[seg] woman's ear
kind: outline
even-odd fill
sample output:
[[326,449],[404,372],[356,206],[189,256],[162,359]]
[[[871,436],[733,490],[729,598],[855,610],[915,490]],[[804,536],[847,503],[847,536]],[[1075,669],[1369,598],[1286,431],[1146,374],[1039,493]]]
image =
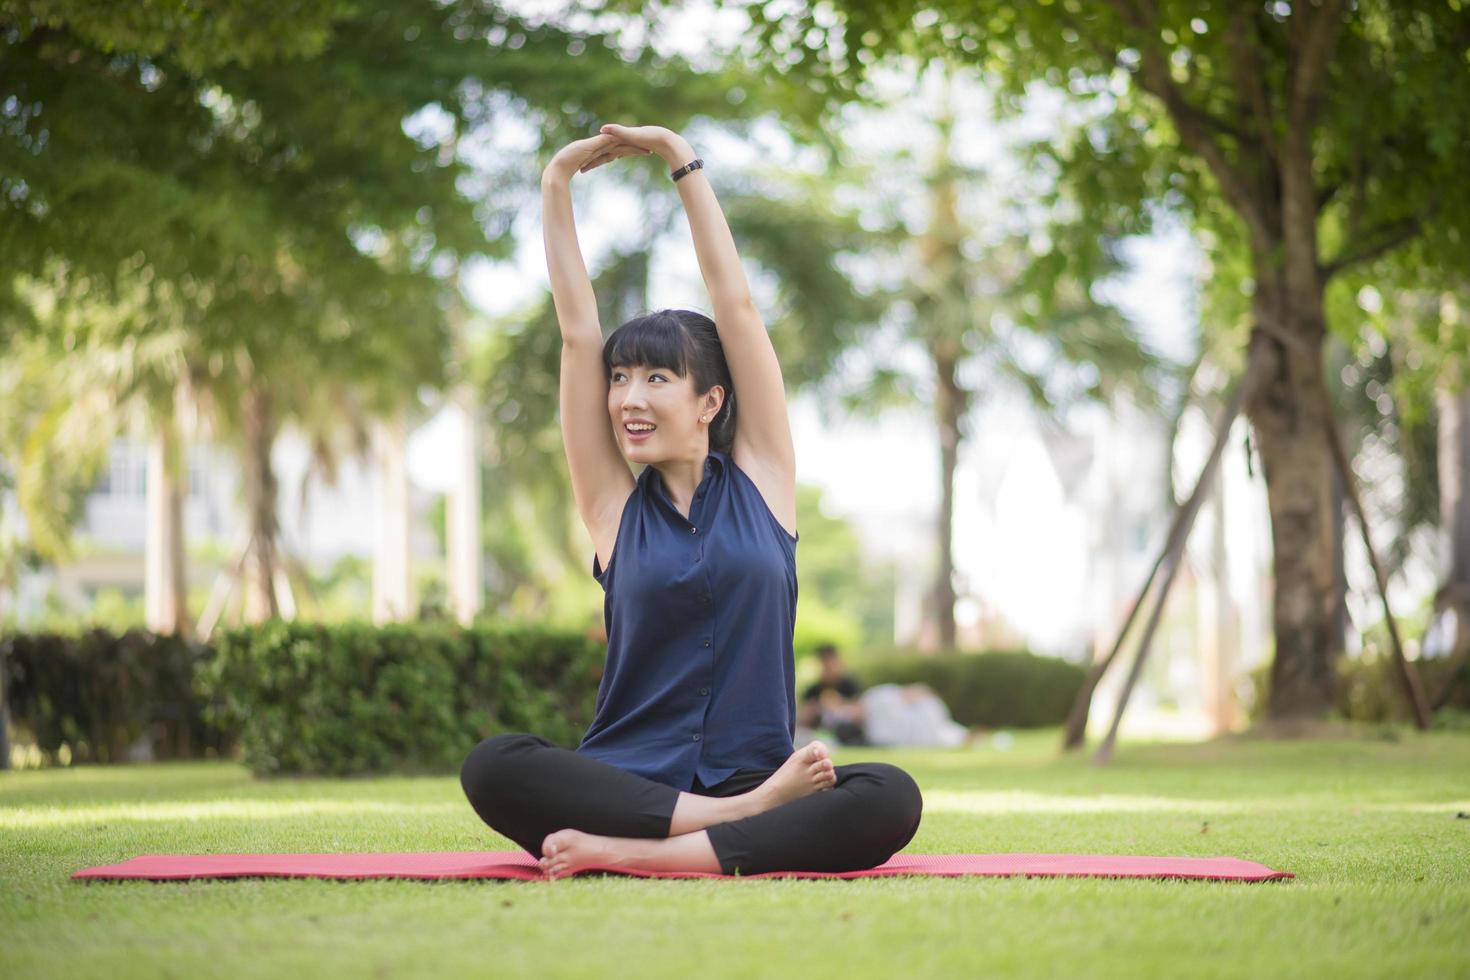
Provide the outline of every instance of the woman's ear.
[[724,404],[725,390],[721,385],[715,385],[701,397],[701,415],[707,417],[712,422],[719,413]]

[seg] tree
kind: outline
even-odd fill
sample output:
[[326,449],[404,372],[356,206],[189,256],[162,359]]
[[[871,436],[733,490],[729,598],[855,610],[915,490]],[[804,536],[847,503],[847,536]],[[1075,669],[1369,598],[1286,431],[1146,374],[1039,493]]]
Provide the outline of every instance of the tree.
[[527,105],[546,109],[548,143],[592,127],[605,113],[723,103],[729,107],[728,76],[693,76],[681,60],[622,50],[611,37],[532,22],[492,4],[416,0],[366,7],[328,5],[288,16],[253,0],[182,11],[172,2],[121,5],[0,3],[0,246],[8,261],[0,282],[0,330],[48,331],[24,300],[33,283],[94,304],[142,294],[141,309],[117,350],[146,338],[157,321],[183,322],[189,378],[214,416],[215,431],[240,446],[248,522],[249,612],[254,618],[275,613],[277,489],[269,458],[277,432],[324,393],[354,385],[367,412],[393,416],[424,386],[443,383],[450,346],[445,321],[458,282],[444,271],[466,254],[505,255],[511,246],[508,199],[535,184],[520,154],[512,167],[481,166],[502,116],[523,116]]
[[1049,154],[1061,182],[1085,205],[1071,226],[1056,228],[1057,251],[1038,271],[1087,271],[1107,233],[1148,230],[1158,209],[1173,209],[1246,245],[1251,334],[1245,371],[1258,383],[1246,408],[1265,470],[1274,549],[1274,656],[1268,714],[1273,720],[1315,716],[1332,703],[1335,603],[1331,461],[1321,433],[1328,420],[1323,374],[1324,294],[1331,281],[1365,262],[1391,255],[1423,282],[1433,283],[1465,265],[1470,226],[1470,187],[1463,179],[1463,147],[1470,136],[1470,114],[1462,112],[1467,15],[1457,4],[1426,0],[1327,0],[1228,5],[1214,10],[1172,0],[1111,0],[1100,4],[940,3],[841,0],[829,7],[777,12],[743,4],[755,23],[753,42],[777,68],[824,86],[835,102],[852,96],[871,66],[898,51],[971,63],[997,81],[1003,106],[1020,107],[1030,85],[1045,84],[1101,106],[1085,127],[1087,140]]
[[[940,650],[956,648],[953,528],[955,475],[963,442],[970,434],[974,409],[989,397],[1018,394],[1052,421],[1066,408],[1084,399],[1105,400],[1129,388],[1149,403],[1145,379],[1158,372],[1159,363],[1140,342],[1117,310],[1093,297],[1084,282],[1059,277],[1043,300],[1024,273],[1032,259],[1037,220],[1026,213],[1039,207],[1018,184],[1000,187],[992,177],[955,159],[954,130],[969,123],[955,105],[956,78],[938,64],[931,66],[943,93],[940,106],[923,106],[918,98],[884,106],[882,119],[902,116],[910,134],[932,138],[933,148],[923,161],[908,147],[835,177],[863,182],[872,220],[885,222],[874,243],[881,265],[902,280],[887,296],[891,321],[899,324],[900,343],[913,345],[925,355],[925,376],[916,376],[885,361],[877,363],[842,396],[848,410],[868,416],[895,405],[923,405],[933,412],[940,452],[940,502],[935,526],[938,563],[926,613],[936,624]],[[923,223],[898,215],[902,208],[877,187],[924,203]],[[919,225],[911,240],[905,229]],[[1055,367],[1039,371],[1040,361]]]
[[132,305],[124,301],[90,303],[75,299],[58,309],[55,296],[38,290],[29,299],[45,316],[52,330],[15,337],[0,377],[0,399],[12,410],[0,431],[0,455],[14,461],[17,469],[16,493],[37,556],[53,561],[67,557],[71,551],[70,530],[113,437],[143,428],[149,418],[157,422],[157,436],[150,448],[145,563],[145,604],[150,629],[174,632],[187,628],[177,432],[174,399],[186,371],[183,353],[187,342],[182,330],[159,326],[135,343]]
[[[1400,565],[1412,551],[1416,532],[1437,528],[1442,546],[1435,555],[1440,579],[1433,604],[1435,617],[1454,612],[1453,657],[1470,658],[1470,516],[1470,336],[1460,304],[1464,287],[1442,291],[1393,287],[1389,269],[1376,285],[1360,281],[1354,308],[1369,330],[1369,342],[1342,371],[1343,386],[1351,393],[1355,417],[1381,455],[1389,451],[1397,464],[1381,477],[1380,508],[1393,523],[1395,536],[1390,552],[1392,564]],[[1442,705],[1453,681],[1453,668],[1430,698],[1431,707]]]
[[[219,431],[240,433],[252,528],[254,615],[274,613],[274,481],[269,472],[269,447],[279,426],[281,393],[295,377],[343,377],[358,369],[410,385],[433,378],[435,343],[426,327],[439,286],[429,264],[442,250],[472,248],[485,241],[455,183],[463,167],[447,165],[403,131],[402,119],[427,96],[452,96],[455,80],[442,71],[445,47],[407,49],[403,29],[436,13],[432,5],[412,4],[352,23],[336,11],[290,24],[242,2],[183,18],[167,4],[145,4],[124,10],[80,4],[6,5],[0,14],[5,111],[12,119],[0,143],[6,217],[0,235],[12,263],[0,279],[0,295],[13,311],[36,282],[53,292],[57,311],[72,303],[127,305],[126,327],[107,339],[122,362],[160,335],[160,324],[181,325],[180,361],[216,410]],[[395,262],[371,253],[373,242],[396,237],[418,247],[418,254]],[[21,321],[60,338],[66,328],[55,314]],[[167,433],[173,392],[159,397],[158,432]],[[85,324],[65,338],[68,346],[92,343]],[[239,28],[230,42],[214,43],[216,32]],[[355,112],[341,112],[337,99],[348,99]]]

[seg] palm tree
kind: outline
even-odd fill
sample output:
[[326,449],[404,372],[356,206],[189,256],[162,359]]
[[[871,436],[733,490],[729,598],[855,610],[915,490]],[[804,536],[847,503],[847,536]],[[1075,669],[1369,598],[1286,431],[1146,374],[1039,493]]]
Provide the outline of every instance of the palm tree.
[[[927,357],[928,377],[918,377],[884,364],[874,368],[842,397],[847,409],[867,416],[892,406],[928,404],[933,409],[940,451],[940,503],[936,521],[938,565],[927,603],[941,649],[952,650],[956,644],[954,564],[952,554],[955,471],[971,413],[982,392],[962,379],[967,372],[1002,381],[1024,393],[1045,416],[1082,397],[1105,401],[1116,389],[1131,388],[1147,403],[1144,379],[1157,363],[1114,308],[1093,298],[1080,282],[1063,280],[1046,296],[1037,295],[1027,284],[1026,269],[1038,259],[1030,247],[1028,226],[988,234],[967,225],[959,210],[964,197],[989,195],[983,173],[953,159],[955,78],[939,75],[944,93],[928,124],[936,144],[923,176],[927,221],[905,262],[906,283],[891,294],[902,341],[916,345]],[[912,165],[906,150],[884,163],[895,177]],[[1037,346],[1046,350],[1047,370],[1032,368]],[[901,239],[901,227],[890,226],[891,238]],[[910,124],[923,114],[910,111],[905,117]]]
[[[146,307],[140,290],[123,290],[108,303],[75,296],[62,302],[57,294],[37,287],[29,300],[38,313],[37,330],[16,338],[0,372],[0,399],[13,408],[0,432],[0,453],[15,462],[15,492],[36,556],[47,561],[63,560],[72,553],[71,533],[113,438],[126,431],[147,430],[150,441],[145,558],[145,604],[148,628],[161,632],[180,632],[190,628],[186,598],[176,406],[186,399],[188,334],[156,306]],[[135,331],[138,319],[163,319],[147,332]]]

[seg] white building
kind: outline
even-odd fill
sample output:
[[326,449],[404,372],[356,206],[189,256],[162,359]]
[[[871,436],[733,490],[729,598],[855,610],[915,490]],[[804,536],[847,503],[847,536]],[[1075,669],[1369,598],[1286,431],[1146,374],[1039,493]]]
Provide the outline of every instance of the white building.
[[[71,609],[86,610],[102,589],[114,589],[129,598],[141,597],[144,586],[144,553],[146,526],[147,443],[122,437],[114,441],[74,533],[78,556],[71,562],[22,578],[15,611],[20,623],[36,617],[50,593]],[[370,559],[376,552],[383,480],[374,460],[346,459],[338,466],[334,485],[312,471],[309,447],[289,428],[276,439],[271,460],[279,485],[278,513],[283,553],[320,572],[347,554]],[[209,586],[240,550],[244,532],[238,462],[227,448],[210,444],[192,444],[185,452],[184,540],[191,556],[186,566],[190,587]],[[431,561],[442,554],[427,517],[437,494],[418,486],[410,472],[410,556]]]

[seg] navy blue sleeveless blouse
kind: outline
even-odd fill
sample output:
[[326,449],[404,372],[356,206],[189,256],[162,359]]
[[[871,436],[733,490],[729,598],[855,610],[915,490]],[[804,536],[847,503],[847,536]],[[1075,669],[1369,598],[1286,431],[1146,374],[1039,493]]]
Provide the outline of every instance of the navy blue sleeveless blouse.
[[777,768],[793,751],[795,708],[793,637],[797,598],[795,551],[797,541],[774,517],[751,478],[725,452],[710,450],[687,520],[669,500],[656,467],[646,465],[625,505],[609,564],[605,571],[594,554],[593,576],[603,588],[608,651],[594,718],[577,751],[680,790],[691,790],[695,778],[710,787],[742,768]]

